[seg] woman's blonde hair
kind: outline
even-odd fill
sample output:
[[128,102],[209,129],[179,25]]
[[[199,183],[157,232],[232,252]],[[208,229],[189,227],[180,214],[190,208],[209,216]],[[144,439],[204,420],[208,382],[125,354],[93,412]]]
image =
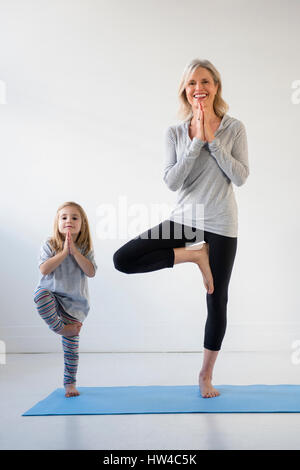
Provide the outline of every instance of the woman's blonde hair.
[[222,118],[229,108],[228,104],[223,100],[222,96],[222,85],[221,78],[220,74],[211,62],[207,60],[194,59],[189,63],[185,67],[179,87],[178,94],[180,105],[178,112],[179,118],[185,121],[190,120],[193,115],[191,106],[187,99],[185,90],[188,80],[190,76],[198,67],[202,67],[207,69],[211,74],[214,81],[215,85],[218,85],[218,89],[214,99],[213,107],[215,112],[218,117]]
[[59,206],[57,210],[54,222],[53,231],[53,235],[49,242],[54,251],[58,253],[63,250],[64,243],[65,239],[59,231],[58,226],[59,212],[64,208],[68,206],[74,207],[79,211],[81,218],[81,229],[77,237],[76,242],[77,246],[82,249],[83,255],[87,255],[92,249],[92,243],[89,226],[88,220],[85,212],[81,206],[75,202],[71,201],[72,202],[66,202]]

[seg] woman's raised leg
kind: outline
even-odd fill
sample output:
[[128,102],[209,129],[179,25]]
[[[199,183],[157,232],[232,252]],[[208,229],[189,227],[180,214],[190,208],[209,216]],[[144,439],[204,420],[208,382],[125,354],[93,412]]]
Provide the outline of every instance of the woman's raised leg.
[[209,266],[208,249],[208,244],[200,245],[197,250],[192,249],[191,243],[198,243],[204,241],[204,232],[193,228],[179,224],[169,220],[165,221],[141,234],[128,242],[115,252],[113,259],[114,265],[116,269],[127,274],[131,274],[149,272],[166,268],[171,268],[176,264],[187,262],[192,262],[198,265],[202,273],[205,287],[210,295],[213,290],[213,281],[211,271]]

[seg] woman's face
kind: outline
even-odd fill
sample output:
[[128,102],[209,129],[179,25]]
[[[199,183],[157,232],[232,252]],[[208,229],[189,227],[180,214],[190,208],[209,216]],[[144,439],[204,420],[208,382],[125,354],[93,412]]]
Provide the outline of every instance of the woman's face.
[[189,76],[185,90],[187,99],[189,103],[192,107],[194,112],[198,107],[198,103],[201,102],[204,108],[213,109],[213,105],[214,99],[218,89],[218,85],[215,84],[212,76],[209,70],[203,67],[199,67]]
[[72,206],[67,206],[59,211],[58,218],[58,226],[59,232],[65,235],[69,230],[73,239],[76,238],[80,231],[82,222],[80,213],[76,207]]

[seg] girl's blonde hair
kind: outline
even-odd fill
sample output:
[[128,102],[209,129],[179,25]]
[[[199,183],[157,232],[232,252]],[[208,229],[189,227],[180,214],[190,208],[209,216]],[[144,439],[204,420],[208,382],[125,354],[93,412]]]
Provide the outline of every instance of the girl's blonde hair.
[[83,255],[87,255],[92,249],[92,243],[89,226],[88,220],[85,212],[81,206],[75,202],[72,201],[63,203],[57,210],[54,222],[53,231],[53,235],[49,242],[54,251],[58,253],[63,250],[63,247],[65,239],[59,231],[58,226],[59,212],[67,206],[72,206],[76,208],[79,212],[81,217],[81,229],[77,237],[76,242],[77,246],[82,249]]
[[190,104],[187,99],[185,90],[188,80],[190,76],[198,67],[202,67],[207,69],[211,74],[214,81],[215,85],[218,85],[218,89],[214,99],[213,107],[215,112],[218,117],[222,118],[229,108],[229,106],[222,97],[222,85],[221,78],[220,74],[211,62],[207,60],[194,59],[189,63],[185,67],[179,87],[178,94],[180,105],[178,112],[179,118],[185,121],[190,120],[193,115],[192,108]]

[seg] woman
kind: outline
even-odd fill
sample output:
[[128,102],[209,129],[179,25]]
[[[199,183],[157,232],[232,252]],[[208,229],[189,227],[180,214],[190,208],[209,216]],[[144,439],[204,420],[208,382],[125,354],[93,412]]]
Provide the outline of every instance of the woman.
[[226,114],[228,106],[222,98],[222,86],[220,74],[208,60],[193,60],[185,69],[179,88],[180,112],[183,121],[179,124],[168,128],[166,134],[166,157],[164,175],[164,181],[173,192],[179,190],[177,202],[169,218],[130,241],[114,253],[114,267],[124,273],[140,273],[158,270],[186,262],[196,263],[200,269],[207,292],[207,318],[205,327],[203,364],[199,374],[199,384],[201,395],[206,398],[218,396],[220,392],[212,386],[213,368],[225,334],[228,296],[228,288],[237,247],[238,211],[232,184],[239,186],[245,182],[249,174],[247,139],[245,127],[242,122]]

